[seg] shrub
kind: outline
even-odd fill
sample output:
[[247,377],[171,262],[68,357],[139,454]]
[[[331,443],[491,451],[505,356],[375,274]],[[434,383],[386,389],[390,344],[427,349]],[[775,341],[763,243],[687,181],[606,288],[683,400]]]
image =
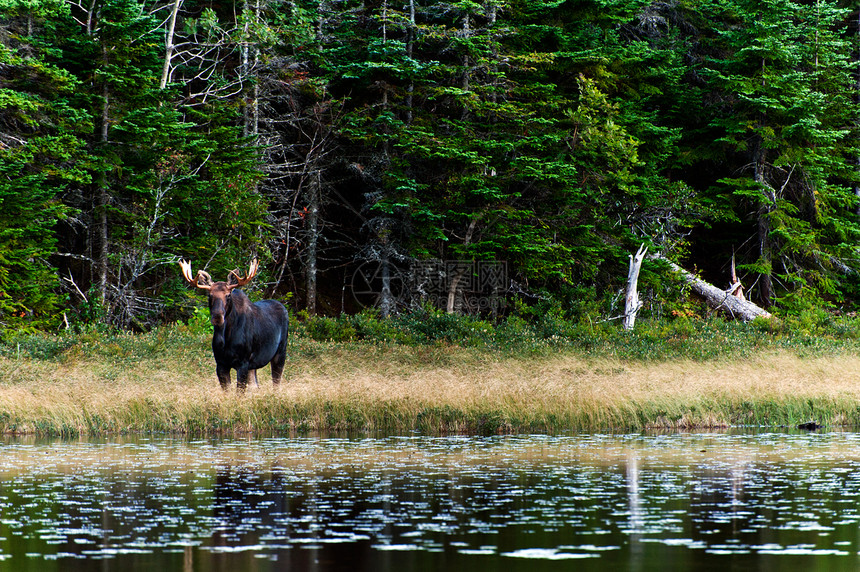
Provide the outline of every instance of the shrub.
[[395,318],[395,324],[407,332],[411,337],[420,342],[446,342],[471,347],[485,345],[492,340],[494,333],[494,328],[492,324],[486,321],[465,316],[456,315],[425,307],[413,310]]
[[210,320],[210,313],[208,308],[203,306],[196,306],[191,317],[187,320],[186,324],[191,334],[200,335],[207,334],[211,335],[213,332],[213,327]]
[[67,336],[59,336],[42,333],[20,332],[4,333],[3,342],[0,346],[0,353],[3,357],[12,358],[28,357],[33,359],[46,360],[58,360],[66,350],[75,344],[74,338]]
[[403,329],[392,319],[380,317],[379,312],[375,310],[365,310],[357,314],[348,317],[349,321],[356,333],[358,339],[376,342],[394,342],[406,345],[414,345],[416,342],[415,337]]
[[303,312],[303,325],[305,334],[312,339],[318,341],[324,341],[341,342],[353,340],[357,338],[357,332],[350,322],[348,317],[343,315],[339,317],[335,318],[316,316],[309,316]]

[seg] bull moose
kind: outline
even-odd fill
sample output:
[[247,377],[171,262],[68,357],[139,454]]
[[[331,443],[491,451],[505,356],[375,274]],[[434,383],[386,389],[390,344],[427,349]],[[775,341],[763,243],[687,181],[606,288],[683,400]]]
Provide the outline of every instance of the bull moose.
[[255,258],[251,263],[246,277],[240,277],[236,271],[231,271],[226,281],[214,282],[207,272],[198,269],[197,275],[193,276],[190,262],[182,260],[180,264],[184,278],[192,285],[207,292],[212,325],[214,329],[212,347],[216,365],[216,374],[222,389],[227,390],[231,381],[231,368],[237,371],[237,391],[245,391],[250,374],[256,382],[256,370],[271,362],[272,383],[277,385],[280,381],[285,365],[289,326],[287,310],[281,302],[269,300],[252,303],[244,292],[238,288],[249,283],[257,273],[259,263]]

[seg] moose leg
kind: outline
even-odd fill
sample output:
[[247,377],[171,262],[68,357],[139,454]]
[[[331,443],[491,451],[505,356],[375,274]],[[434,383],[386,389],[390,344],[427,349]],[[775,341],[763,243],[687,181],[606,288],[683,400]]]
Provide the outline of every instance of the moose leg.
[[226,391],[229,387],[231,379],[230,374],[230,368],[225,366],[216,365],[216,373],[222,390]]
[[242,394],[246,389],[249,377],[251,372],[254,371],[254,375],[256,379],[256,375],[255,370],[250,370],[247,365],[237,368],[237,391]]
[[273,358],[271,362],[271,369],[273,385],[279,385],[285,365],[286,357],[286,344],[282,344]]

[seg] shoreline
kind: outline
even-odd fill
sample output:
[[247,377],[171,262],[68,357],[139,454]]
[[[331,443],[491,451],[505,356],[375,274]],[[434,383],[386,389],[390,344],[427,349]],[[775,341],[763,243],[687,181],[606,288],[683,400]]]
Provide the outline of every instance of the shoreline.
[[357,343],[323,344],[301,339],[292,346],[284,383],[273,389],[268,368],[259,371],[259,385],[238,396],[234,382],[226,393],[219,388],[206,337],[187,337],[156,347],[142,347],[142,337],[99,345],[97,352],[67,351],[56,359],[0,357],[0,431],[6,434],[60,436],[171,433],[180,435],[259,434],[301,434],[313,432],[459,434],[555,433],[585,431],[639,431],[653,429],[709,429],[748,426],[793,427],[810,421],[826,427],[860,426],[860,357],[850,350],[803,358],[793,350],[767,349],[742,358],[699,361],[685,358],[657,361],[588,356],[570,349],[526,355],[449,346],[402,346]]

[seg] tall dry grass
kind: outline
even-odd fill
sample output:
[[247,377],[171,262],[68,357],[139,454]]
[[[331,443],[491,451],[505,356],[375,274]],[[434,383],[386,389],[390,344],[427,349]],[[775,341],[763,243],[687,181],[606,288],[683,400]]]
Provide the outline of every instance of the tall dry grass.
[[500,432],[641,429],[647,427],[717,427],[731,425],[789,425],[813,419],[823,424],[844,425],[860,423],[860,357],[850,354],[800,358],[790,351],[770,351],[739,360],[698,361],[683,359],[660,362],[585,357],[569,349],[532,356],[446,345],[416,346],[353,343],[327,344],[301,340],[294,343],[284,383],[272,388],[268,368],[259,372],[260,387],[251,386],[244,395],[220,390],[214,374],[214,365],[206,337],[186,335],[177,341],[116,340],[98,345],[98,352],[76,346],[52,361],[11,355],[0,359],[0,431],[70,435],[134,432],[228,433],[301,431],[347,431]]

